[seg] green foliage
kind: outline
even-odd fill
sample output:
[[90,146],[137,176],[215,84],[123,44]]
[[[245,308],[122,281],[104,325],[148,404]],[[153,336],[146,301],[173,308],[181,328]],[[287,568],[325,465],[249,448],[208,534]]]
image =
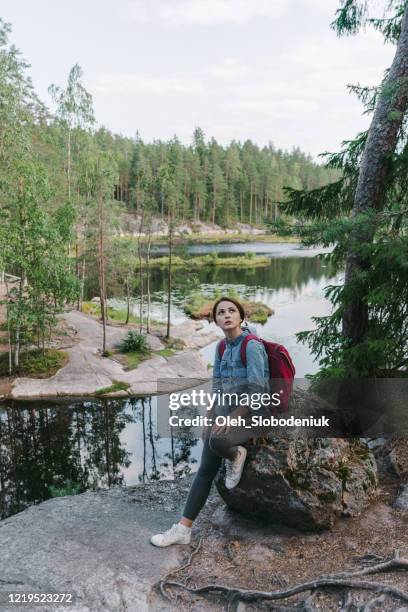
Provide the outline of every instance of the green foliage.
[[70,480],[71,479],[67,479],[63,482],[62,486],[50,485],[48,487],[49,492],[52,498],[58,497],[62,497],[66,496],[75,495],[79,493],[81,488],[81,485]]
[[[382,34],[387,42],[396,43],[401,33],[401,21],[406,5],[405,0],[391,0],[384,3],[382,14],[380,18],[370,15],[369,9],[371,8],[369,0],[342,0],[342,5],[336,12],[336,18],[331,25],[339,36],[346,35],[354,35],[364,26],[369,25]],[[378,4],[372,3],[374,9],[378,9]]]
[[94,394],[98,396],[105,395],[116,392],[121,391],[125,391],[131,386],[127,383],[122,381],[118,381],[114,380],[110,386],[98,389]]
[[165,358],[169,357],[175,354],[176,352],[174,349],[170,348],[165,348],[154,352],[157,354]]
[[331,182],[338,177],[338,172],[315,164],[310,157],[295,149],[290,153],[274,148],[272,144],[261,149],[249,140],[242,144],[233,141],[228,147],[222,147],[213,138],[207,143],[201,128],[196,128],[191,148],[181,145],[177,137],[166,143],[160,141],[148,144],[138,139],[135,143],[129,171],[130,181],[130,192],[126,202],[128,208],[140,214],[141,208],[147,206],[153,213],[166,219],[215,222],[226,228],[238,221],[260,224],[277,219],[280,214],[278,204],[284,197],[284,187],[301,188],[316,188]]
[[18,277],[18,281],[11,283],[5,301],[10,345],[13,352],[13,367],[20,368],[19,356],[22,346],[34,341],[45,352],[45,342],[50,336],[56,321],[55,315],[62,309],[66,302],[76,298],[78,287],[67,250],[67,241],[71,234],[72,212],[63,206],[56,212],[49,206],[54,190],[45,167],[36,154],[34,143],[43,110],[32,88],[31,82],[25,73],[27,66],[13,46],[8,46],[9,26],[0,21],[0,176],[0,267]]
[[125,370],[128,371],[132,370],[138,367],[140,363],[149,357],[150,352],[142,352],[144,353],[136,352],[128,352],[123,355],[121,362],[124,366]]
[[255,323],[264,324],[267,322],[269,314],[268,313],[268,309],[262,304],[256,304],[252,312],[251,313],[249,318],[251,322]]
[[[221,267],[233,267],[264,266],[270,264],[270,259],[266,256],[257,256],[252,252],[248,252],[241,256],[219,257],[217,253],[212,252],[205,255],[191,257],[186,259],[176,256],[172,257],[172,267],[185,269],[187,265],[191,269],[208,266]],[[167,267],[169,259],[166,255],[161,257],[151,259],[151,267]]]
[[65,90],[54,84],[50,85],[49,89],[49,93],[57,105],[57,116],[59,120],[71,130],[75,128],[83,128],[92,125],[95,121],[91,95],[86,91],[81,82],[83,74],[82,70],[77,63],[71,69],[69,73],[67,86]]
[[18,368],[18,352],[23,344],[33,337],[37,339],[38,346],[44,347],[45,339],[49,337],[52,329],[56,323],[55,315],[61,310],[66,302],[74,300],[78,290],[78,283],[71,270],[71,263],[67,255],[64,241],[60,226],[42,207],[49,197],[50,187],[43,168],[28,158],[15,159],[13,169],[8,173],[19,189],[10,191],[6,189],[2,195],[7,199],[2,209],[3,222],[0,227],[0,249],[5,270],[13,270],[20,280],[16,282],[10,287],[7,302],[7,316],[11,335],[10,339],[16,350],[15,364]]
[[129,330],[125,337],[122,341],[119,346],[119,350],[124,353],[136,352],[137,353],[145,353],[149,349],[146,336],[140,333],[135,330]]
[[[39,350],[31,350],[21,353],[19,367],[14,373],[23,376],[30,376],[43,378],[52,376],[69,361],[69,356],[67,352],[54,349],[45,349],[45,351]],[[3,352],[0,356],[0,376],[7,376],[9,372],[8,354]]]

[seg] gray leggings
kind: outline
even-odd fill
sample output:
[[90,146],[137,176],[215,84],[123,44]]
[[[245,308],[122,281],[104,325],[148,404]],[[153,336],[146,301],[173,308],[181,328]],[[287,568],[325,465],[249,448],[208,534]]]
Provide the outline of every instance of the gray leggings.
[[[191,520],[195,519],[204,505],[208,497],[212,483],[221,465],[223,459],[233,459],[235,455],[237,445],[245,443],[252,438],[265,436],[271,431],[271,427],[255,427],[247,428],[243,427],[232,427],[227,436],[212,435],[208,429],[205,436],[200,465],[190,489],[184,509],[183,513],[183,517]],[[270,413],[258,411],[256,414],[263,414],[263,416],[270,416]],[[250,416],[245,417],[246,423],[250,424]]]

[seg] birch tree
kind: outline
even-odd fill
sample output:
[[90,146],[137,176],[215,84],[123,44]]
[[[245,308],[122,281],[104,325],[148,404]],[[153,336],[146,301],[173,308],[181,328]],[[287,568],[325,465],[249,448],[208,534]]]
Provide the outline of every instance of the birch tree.
[[83,74],[82,70],[78,64],[75,64],[69,72],[66,90],[52,83],[48,90],[50,94],[57,106],[56,114],[66,134],[66,164],[67,186],[67,196],[69,203],[72,199],[72,171],[73,161],[72,157],[73,143],[73,134],[80,129],[89,129],[95,122],[92,100],[92,96],[85,89],[81,81]]

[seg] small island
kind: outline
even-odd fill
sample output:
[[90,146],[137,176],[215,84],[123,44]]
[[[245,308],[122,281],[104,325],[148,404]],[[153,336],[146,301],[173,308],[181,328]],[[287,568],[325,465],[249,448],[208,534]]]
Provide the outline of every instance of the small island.
[[[212,308],[215,301],[219,295],[212,298],[212,299],[199,293],[195,293],[190,296],[184,307],[184,310],[188,316],[195,320],[199,320],[206,319],[210,321],[212,320]],[[240,299],[241,302],[244,308],[247,320],[253,323],[258,323],[262,324],[266,323],[268,317],[274,314],[274,311],[266,305],[260,302],[244,300]],[[229,296],[233,298],[237,296]]]

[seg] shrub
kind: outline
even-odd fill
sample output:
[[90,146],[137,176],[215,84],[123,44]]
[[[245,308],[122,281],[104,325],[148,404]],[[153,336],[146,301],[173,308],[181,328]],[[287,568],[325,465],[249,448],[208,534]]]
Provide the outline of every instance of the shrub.
[[148,346],[147,339],[145,335],[141,334],[134,330],[129,330],[127,334],[120,344],[119,346],[119,350],[124,353],[136,352],[143,353],[148,351]]
[[48,487],[50,495],[54,498],[56,497],[60,497],[74,495],[78,494],[80,490],[80,484],[75,483],[68,479],[69,480],[64,480],[63,485],[58,487],[59,486],[49,485]]
[[213,251],[213,252],[208,253],[207,257],[209,265],[217,265],[218,261],[219,261],[219,257],[217,252]]

